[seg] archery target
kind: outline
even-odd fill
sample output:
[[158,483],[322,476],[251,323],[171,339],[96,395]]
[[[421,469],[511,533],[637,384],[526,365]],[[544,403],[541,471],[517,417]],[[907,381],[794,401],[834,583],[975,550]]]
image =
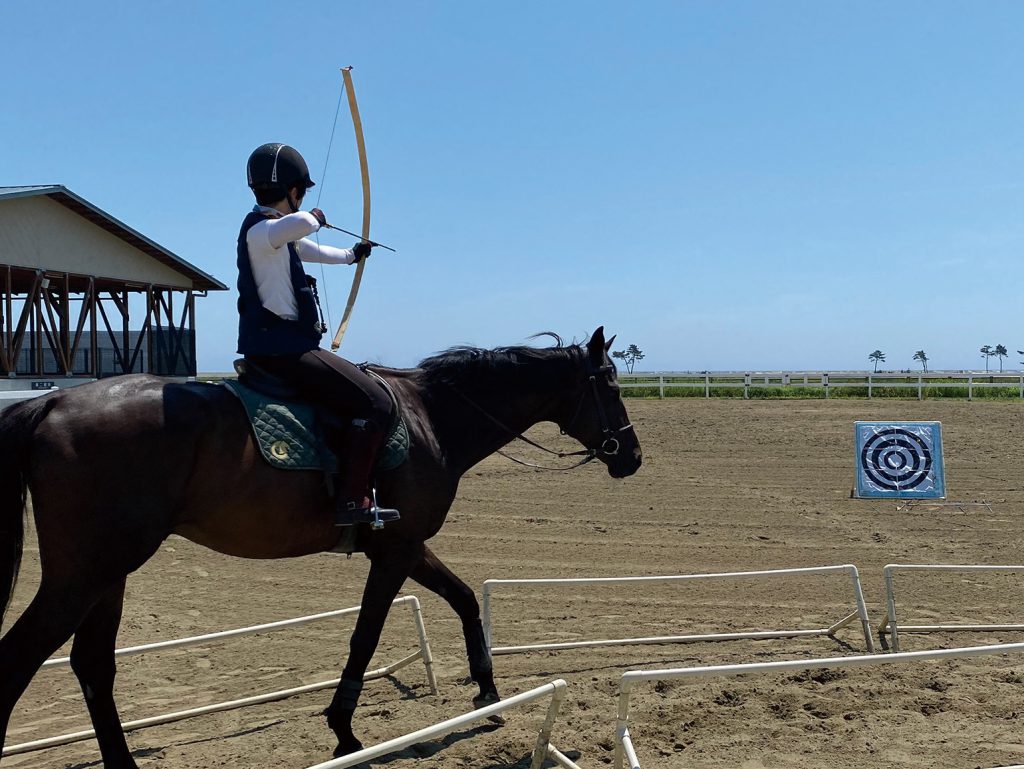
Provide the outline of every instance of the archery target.
[[857,465],[856,480],[856,496],[864,498],[900,498],[945,499],[945,491],[940,422],[855,422],[855,441]]

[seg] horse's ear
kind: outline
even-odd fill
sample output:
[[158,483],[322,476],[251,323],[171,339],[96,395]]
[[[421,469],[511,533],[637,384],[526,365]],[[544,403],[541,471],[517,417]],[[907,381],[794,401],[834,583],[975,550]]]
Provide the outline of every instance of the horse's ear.
[[615,340],[617,335],[613,335],[610,339],[608,339],[605,345],[605,351],[607,354],[610,350]]
[[596,361],[603,361],[605,340],[604,339],[604,327],[600,326],[595,331],[589,341],[587,346],[588,352],[591,358]]

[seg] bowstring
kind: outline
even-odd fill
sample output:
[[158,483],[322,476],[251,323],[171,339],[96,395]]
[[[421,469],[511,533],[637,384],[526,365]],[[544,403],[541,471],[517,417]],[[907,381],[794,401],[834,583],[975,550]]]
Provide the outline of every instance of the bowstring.
[[[336,108],[322,172],[316,202],[314,207],[319,208],[322,194],[325,185],[328,167],[339,115],[345,93],[345,84],[343,78]],[[320,264],[321,282],[324,287],[324,302],[326,309],[328,329],[333,328],[333,322],[330,308],[329,293],[326,289],[326,280],[323,261]],[[319,229],[314,235],[318,250],[320,246]]]

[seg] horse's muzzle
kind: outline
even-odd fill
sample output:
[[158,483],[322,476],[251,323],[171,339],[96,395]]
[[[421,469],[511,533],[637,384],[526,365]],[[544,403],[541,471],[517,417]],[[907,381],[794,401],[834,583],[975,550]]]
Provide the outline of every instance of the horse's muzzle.
[[616,455],[606,459],[606,463],[609,475],[614,478],[624,478],[635,474],[642,464],[642,453],[639,446],[635,446],[632,451],[624,450],[620,450]]

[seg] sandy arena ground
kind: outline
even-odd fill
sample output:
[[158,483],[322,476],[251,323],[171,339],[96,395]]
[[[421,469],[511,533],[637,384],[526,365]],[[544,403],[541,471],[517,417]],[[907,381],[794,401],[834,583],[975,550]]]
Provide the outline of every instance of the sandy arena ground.
[[[627,402],[644,449],[645,464],[634,478],[613,482],[596,463],[571,473],[540,473],[495,456],[468,473],[448,522],[431,547],[478,592],[487,578],[674,574],[851,564],[859,567],[873,625],[884,617],[882,567],[887,563],[1015,564],[1023,562],[1021,521],[1024,516],[1024,404],[882,401],[754,401],[678,399]],[[974,768],[1024,763],[1024,653],[1005,656],[828,672],[799,672],[640,686],[635,699],[632,729],[643,767]],[[844,577],[831,575],[757,581],[499,592],[495,602],[495,644],[828,626],[853,609],[852,589]],[[130,581],[120,647],[282,619],[358,604],[368,562],[329,555],[279,562],[251,562],[221,556],[174,537]],[[864,638],[855,625],[829,637],[590,649],[496,657],[497,684],[506,697],[561,677],[570,690],[552,742],[586,768],[610,765],[618,678],[626,670],[863,654]],[[123,720],[334,678],[346,652],[351,619],[340,619],[271,634],[126,659],[120,663],[118,690]],[[335,743],[320,714],[331,696],[325,691],[129,734],[140,767],[305,767],[327,760]],[[849,499],[853,478],[852,422],[858,419],[942,420],[950,498],[991,501],[993,508],[895,510],[895,504]],[[406,590],[421,597],[441,693],[430,695],[421,665],[366,685],[357,715],[357,733],[368,746],[468,711],[471,697],[458,621],[444,603],[410,583]],[[898,577],[899,614],[903,622],[1021,622],[1021,575],[958,573]],[[480,726],[373,762],[372,766],[525,769],[544,707],[538,705],[513,712],[506,727]],[[40,673],[14,713],[7,744],[84,728],[89,721],[74,679],[67,669]],[[90,741],[2,760],[4,767],[99,767],[96,743]],[[904,651],[1024,640],[1024,632],[904,635]],[[375,667],[413,651],[416,638],[407,609],[390,618]],[[30,542],[11,615],[23,609],[37,582],[38,553]],[[558,443],[557,431],[545,425],[534,436]]]

